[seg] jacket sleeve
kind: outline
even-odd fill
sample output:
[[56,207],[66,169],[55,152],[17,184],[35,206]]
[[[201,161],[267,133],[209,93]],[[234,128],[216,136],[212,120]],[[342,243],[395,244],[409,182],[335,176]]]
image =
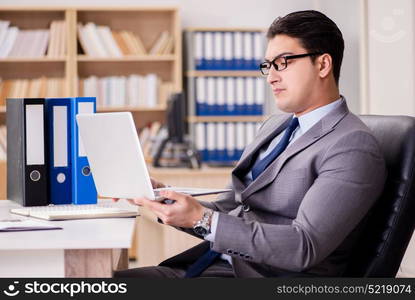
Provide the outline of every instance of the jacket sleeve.
[[232,190],[229,192],[227,192],[219,194],[216,200],[211,202],[207,201],[199,201],[202,205],[213,210],[225,213],[227,213],[232,210],[238,206],[238,203],[235,202],[235,195],[232,184],[228,184],[226,188]]

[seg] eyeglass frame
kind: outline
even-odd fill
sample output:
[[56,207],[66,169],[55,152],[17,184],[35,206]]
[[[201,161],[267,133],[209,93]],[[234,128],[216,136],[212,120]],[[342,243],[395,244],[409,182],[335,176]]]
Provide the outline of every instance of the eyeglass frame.
[[[265,75],[269,75],[269,70],[271,69],[272,65],[276,71],[280,71],[285,70],[288,66],[288,62],[286,62],[290,59],[294,59],[323,54],[323,53],[318,52],[314,52],[312,53],[307,53],[295,55],[282,56],[278,56],[273,59],[274,60],[269,61],[265,61],[259,64],[259,67],[261,74],[267,76]],[[284,58],[285,62],[285,68],[281,69],[278,69],[278,65],[276,63],[275,65],[275,60],[280,59],[280,58]],[[263,71],[261,66],[266,63],[268,63],[270,64],[269,68],[265,69],[267,70],[267,73],[265,74]]]

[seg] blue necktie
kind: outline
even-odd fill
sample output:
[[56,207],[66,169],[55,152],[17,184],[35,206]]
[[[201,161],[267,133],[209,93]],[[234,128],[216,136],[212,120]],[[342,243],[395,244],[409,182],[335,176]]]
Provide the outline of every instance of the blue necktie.
[[[275,148],[273,149],[271,153],[261,160],[258,160],[254,165],[252,169],[252,175],[254,181],[266,168],[269,164],[277,158],[287,147],[289,143],[290,138],[294,130],[298,127],[299,123],[298,118],[294,117],[290,121],[289,125],[288,125],[282,138]],[[191,278],[199,276],[202,272],[212,264],[221,254],[213,250],[209,249],[191,265],[190,265],[185,274],[185,278]]]
[[254,164],[252,168],[252,179],[254,180],[278,157],[287,147],[289,143],[292,134],[294,130],[298,127],[299,123],[298,118],[294,117],[291,120],[282,138],[272,151],[265,157],[261,160],[257,160]]
[[210,249],[209,249],[191,265],[189,267],[186,272],[185,277],[186,278],[190,278],[197,277],[207,268],[218,258],[221,254],[217,252]]

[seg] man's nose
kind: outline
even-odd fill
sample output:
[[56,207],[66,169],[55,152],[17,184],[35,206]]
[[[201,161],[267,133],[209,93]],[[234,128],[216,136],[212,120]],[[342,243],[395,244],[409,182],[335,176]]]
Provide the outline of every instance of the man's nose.
[[277,81],[278,82],[282,81],[281,80],[280,72],[276,71],[273,65],[270,66],[269,72],[267,76],[267,82],[270,84]]

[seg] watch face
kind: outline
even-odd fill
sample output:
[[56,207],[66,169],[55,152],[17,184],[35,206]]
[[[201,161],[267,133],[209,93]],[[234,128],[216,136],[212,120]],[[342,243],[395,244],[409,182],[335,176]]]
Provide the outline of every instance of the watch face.
[[201,226],[198,226],[194,228],[195,233],[201,236],[204,236],[208,233],[207,232],[206,228],[205,228]]

